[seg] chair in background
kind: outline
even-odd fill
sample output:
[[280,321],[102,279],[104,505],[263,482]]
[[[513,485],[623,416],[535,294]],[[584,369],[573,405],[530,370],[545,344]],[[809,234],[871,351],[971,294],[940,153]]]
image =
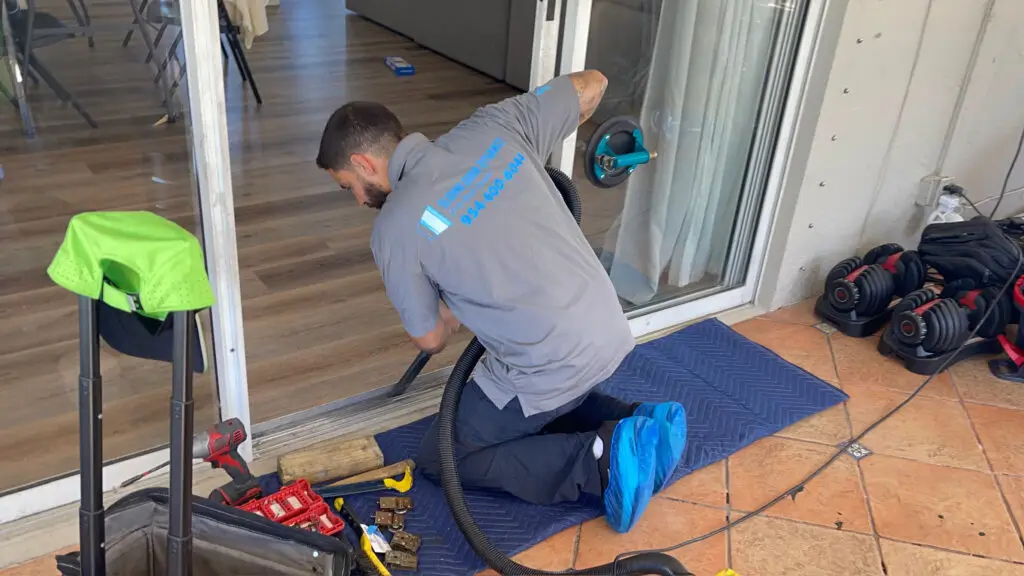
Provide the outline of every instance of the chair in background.
[[87,36],[91,35],[91,29],[87,27],[68,27],[58,18],[50,13],[37,10],[35,0],[27,0],[27,8],[23,9],[11,0],[4,0],[4,9],[8,11],[8,18],[17,57],[26,75],[37,82],[40,78],[64,102],[71,105],[91,127],[98,128],[97,123],[68,89],[64,87],[49,69],[45,66],[36,53],[37,50],[82,35]]
[[[164,78],[170,64],[174,61],[179,71],[167,91],[167,97],[171,99],[184,77],[186,65],[177,54],[184,36],[181,31],[180,14],[175,0],[142,0],[138,6],[142,21],[137,17],[135,23],[146,38],[146,27],[157,32],[152,42],[147,42],[148,52],[146,59],[147,63],[154,59],[156,50],[170,25],[179,29],[168,48],[167,55],[159,64],[154,83],[158,83]],[[262,107],[262,99],[239,37],[239,28],[230,19],[222,0],[217,0],[221,40],[222,53],[225,59],[234,59],[243,82],[249,85],[258,107]],[[130,41],[133,30],[129,30],[123,42],[124,47]]]

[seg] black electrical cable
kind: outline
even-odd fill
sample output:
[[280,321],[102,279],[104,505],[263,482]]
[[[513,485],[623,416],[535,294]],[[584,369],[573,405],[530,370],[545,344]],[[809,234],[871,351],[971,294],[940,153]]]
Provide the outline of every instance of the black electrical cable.
[[968,203],[978,216],[986,217],[985,216],[971,199],[967,196],[963,187],[955,184],[949,184],[943,187],[943,191],[959,196]]
[[989,216],[989,220],[993,219],[1004,198],[1007,193],[1010,179],[1021,154],[1022,148],[1024,145],[1024,130],[1022,130],[1019,138],[1014,156],[1008,168],[1002,184],[1001,192],[995,205]]

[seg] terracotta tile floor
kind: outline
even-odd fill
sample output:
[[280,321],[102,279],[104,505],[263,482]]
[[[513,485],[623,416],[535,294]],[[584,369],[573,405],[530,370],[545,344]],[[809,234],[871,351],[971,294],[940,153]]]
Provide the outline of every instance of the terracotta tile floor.
[[[961,363],[934,381],[903,410],[870,433],[861,443],[874,453],[858,461],[845,455],[797,495],[734,529],[674,553],[696,574],[712,576],[729,567],[740,576],[935,576],[1024,576],[1024,550],[1020,529],[1024,519],[1024,386],[990,378],[984,358]],[[613,534],[600,518],[563,532],[518,556],[520,561],[538,568],[556,570],[608,562],[620,551],[663,546],[708,532],[751,511],[795,483],[830,455],[834,446],[860,431],[905,398],[923,380],[877,354],[873,338],[859,340],[820,330],[807,302],[734,326],[741,333],[818,376],[843,388],[852,398],[848,402],[796,424],[678,482],[658,496],[634,531],[627,535]],[[0,573],[4,576],[53,575],[52,557]]]

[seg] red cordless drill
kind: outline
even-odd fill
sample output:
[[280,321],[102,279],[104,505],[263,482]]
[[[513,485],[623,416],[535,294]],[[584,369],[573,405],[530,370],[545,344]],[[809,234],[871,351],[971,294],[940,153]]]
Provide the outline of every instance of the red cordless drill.
[[195,436],[193,443],[193,457],[209,462],[215,468],[223,469],[231,476],[232,480],[211,492],[209,499],[231,506],[237,506],[260,496],[261,492],[257,478],[253,476],[244,460],[240,456],[237,449],[247,438],[247,433],[241,421],[237,417],[213,424],[208,430]]

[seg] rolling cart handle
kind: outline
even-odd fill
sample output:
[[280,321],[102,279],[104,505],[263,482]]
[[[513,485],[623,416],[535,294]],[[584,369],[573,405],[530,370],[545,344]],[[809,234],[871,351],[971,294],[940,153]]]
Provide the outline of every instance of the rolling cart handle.
[[86,296],[78,296],[79,320],[80,373],[79,380],[79,418],[81,493],[80,510],[80,544],[82,573],[86,576],[105,576],[105,538],[102,487],[102,390],[97,301]]
[[[102,487],[102,383],[100,365],[97,301],[85,296],[79,296],[80,367],[79,398],[81,494],[80,515],[81,568],[83,576],[106,576],[104,514]],[[167,547],[167,576],[186,576],[191,574],[192,555],[191,508],[192,464],[192,444],[194,409],[193,398],[192,341],[196,329],[195,311],[173,312],[173,357],[170,432],[170,447],[171,453],[169,519]]]
[[170,426],[170,482],[169,525],[167,545],[168,560],[167,571],[168,576],[186,576],[191,574],[192,560],[192,533],[191,529],[193,432],[194,422],[192,344],[196,327],[194,311],[173,312],[172,385]]

